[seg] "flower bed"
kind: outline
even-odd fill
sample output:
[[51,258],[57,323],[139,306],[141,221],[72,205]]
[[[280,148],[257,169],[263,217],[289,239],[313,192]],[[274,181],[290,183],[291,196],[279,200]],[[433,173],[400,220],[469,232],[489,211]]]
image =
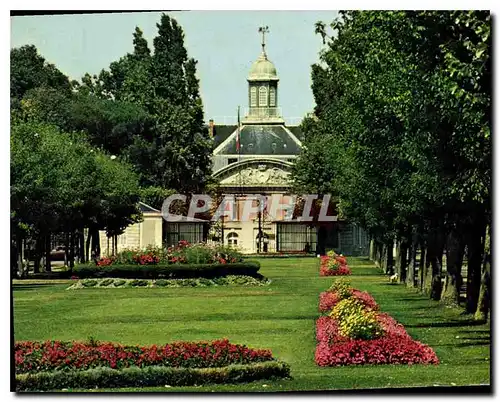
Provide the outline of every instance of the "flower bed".
[[189,385],[210,383],[242,382],[275,377],[289,377],[290,370],[287,364],[276,360],[269,349],[251,349],[243,345],[232,344],[226,339],[209,342],[177,342],[160,346],[124,346],[119,344],[91,342],[87,343],[51,341],[41,342],[15,342],[15,365],[17,390],[46,390],[66,388],[82,388],[168,385]]
[[226,339],[209,342],[177,342],[160,346],[156,345],[148,346],[125,346],[118,344],[104,342],[100,343],[65,342],[57,341],[35,342],[15,342],[15,351],[16,374],[31,372],[78,369],[83,370],[99,367],[107,367],[118,369],[132,366],[143,367],[157,365],[173,367],[187,367],[196,368],[221,367],[233,364],[247,364],[274,360],[271,351],[267,349],[251,349],[243,345],[232,344]]
[[93,288],[135,288],[139,287],[146,288],[160,288],[197,287],[220,286],[226,286],[230,285],[239,286],[264,286],[270,284],[270,280],[266,278],[255,278],[250,276],[238,275],[227,275],[229,276],[210,279],[206,278],[176,279],[158,279],[154,280],[142,279],[118,279],[114,278],[94,279],[90,279],[80,280],[71,285],[67,290]]
[[347,260],[344,256],[336,254],[333,250],[328,252],[326,256],[322,256],[320,259],[320,276],[340,276],[351,275],[351,271],[347,264]]
[[167,248],[155,247],[150,246],[144,249],[126,249],[121,251],[115,256],[106,256],[95,261],[95,265],[102,267],[114,265],[137,265],[141,266],[152,265],[183,264],[229,264],[242,262],[243,258],[242,254],[234,248],[226,246],[211,246],[203,243],[191,244],[186,241],[182,240],[176,245]]
[[368,293],[353,289],[345,282],[336,282],[329,291],[320,294],[320,311],[329,312],[329,316],[321,316],[316,323],[316,333],[317,345],[315,355],[315,361],[320,366],[334,366],[358,364],[438,364],[439,360],[432,348],[412,339],[403,326],[387,314],[379,312],[377,303]]

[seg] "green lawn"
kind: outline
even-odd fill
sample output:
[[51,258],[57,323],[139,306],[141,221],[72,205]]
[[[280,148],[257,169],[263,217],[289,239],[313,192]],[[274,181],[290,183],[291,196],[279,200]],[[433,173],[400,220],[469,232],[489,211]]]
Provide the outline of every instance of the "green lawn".
[[414,338],[433,347],[442,363],[438,366],[374,366],[323,368],[316,366],[314,361],[315,341],[315,321],[319,315],[318,304],[319,293],[329,287],[334,279],[318,277],[318,259],[261,259],[261,273],[273,280],[270,286],[249,288],[239,287],[154,289],[87,289],[67,291],[64,283],[41,285],[18,281],[14,286],[15,340],[86,340],[91,336],[99,340],[133,344],[161,344],[178,340],[208,340],[225,337],[234,343],[243,343],[251,347],[272,349],[273,355],[291,365],[293,379],[226,386],[141,389],[149,391],[261,391],[312,390],[486,384],[490,384],[490,329],[488,325],[473,325],[469,316],[460,315],[459,310],[442,306],[401,285],[390,284],[367,259],[350,257],[349,262],[353,271],[352,284],[359,289],[369,291],[381,306],[381,310],[387,312],[403,324]]

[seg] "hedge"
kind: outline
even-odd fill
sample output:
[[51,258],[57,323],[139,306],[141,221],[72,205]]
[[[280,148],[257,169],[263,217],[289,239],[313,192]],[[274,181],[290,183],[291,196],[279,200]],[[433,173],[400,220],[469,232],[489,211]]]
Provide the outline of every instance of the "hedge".
[[274,361],[258,363],[244,365],[232,365],[220,368],[176,368],[161,366],[151,366],[143,368],[133,367],[125,368],[120,370],[104,367],[81,371],[80,370],[43,372],[28,374],[20,374],[16,376],[16,391],[45,391],[65,389],[84,389],[107,388],[140,387],[163,386],[167,385],[174,386],[187,386],[213,384],[223,384],[249,382],[265,379],[286,378],[290,377],[290,368],[287,363]]
[[261,276],[258,272],[260,268],[260,263],[256,261],[245,261],[247,262],[224,264],[180,264],[158,265],[123,265],[119,264],[106,266],[80,265],[76,266],[73,271],[69,276],[75,276],[82,279],[87,278],[112,278],[145,279],[174,278],[180,279],[193,278],[209,278],[224,277],[230,275],[243,275],[261,278]]

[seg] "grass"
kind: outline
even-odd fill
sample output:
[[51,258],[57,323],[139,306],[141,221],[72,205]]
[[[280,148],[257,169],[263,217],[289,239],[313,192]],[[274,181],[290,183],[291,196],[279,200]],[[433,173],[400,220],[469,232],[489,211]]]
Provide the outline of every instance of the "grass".
[[475,323],[458,309],[446,307],[398,284],[392,284],[365,258],[349,258],[353,274],[351,281],[353,286],[371,293],[380,305],[382,311],[387,312],[403,324],[413,338],[433,347],[442,363],[438,366],[359,366],[322,368],[315,365],[315,321],[319,315],[318,306],[319,293],[329,287],[334,278],[318,277],[318,259],[290,258],[286,259],[261,259],[261,273],[273,280],[270,286],[249,288],[243,287],[140,289],[96,289],[66,290],[68,283],[61,282],[51,285],[40,285],[19,281],[14,284],[14,324],[16,340],[86,340],[91,336],[99,340],[133,344],[161,344],[178,340],[209,340],[226,337],[232,342],[258,348],[270,348],[274,356],[291,364],[293,380],[264,381],[239,385],[222,385],[206,387],[185,387],[126,389],[120,391],[211,391],[220,392],[351,389],[397,387],[473,385],[490,383],[490,325]]

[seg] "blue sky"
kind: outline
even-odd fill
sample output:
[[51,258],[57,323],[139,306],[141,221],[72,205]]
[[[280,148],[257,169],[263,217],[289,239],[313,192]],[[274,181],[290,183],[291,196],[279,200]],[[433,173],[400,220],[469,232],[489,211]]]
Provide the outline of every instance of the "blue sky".
[[[279,105],[287,122],[297,124],[306,113],[312,110],[314,103],[311,89],[310,66],[317,61],[319,52],[323,45],[320,35],[314,35],[314,23],[320,20],[330,23],[338,13],[331,11],[211,11],[169,12],[183,27],[185,34],[185,43],[189,56],[198,60],[198,74],[206,119],[213,118],[218,123],[228,123],[235,119],[237,106],[247,107],[247,84],[246,79],[250,66],[260,53],[260,36],[257,31],[259,25],[268,25],[271,32],[266,37],[268,58],[275,64],[280,78],[279,89]],[[87,72],[94,74],[132,50],[132,34],[136,26],[140,26],[152,49],[152,41],[157,31],[156,24],[160,19],[161,12],[131,12],[111,14],[87,14],[11,17],[11,47],[17,47],[26,44],[34,44],[42,55],[72,79],[79,79]]]

